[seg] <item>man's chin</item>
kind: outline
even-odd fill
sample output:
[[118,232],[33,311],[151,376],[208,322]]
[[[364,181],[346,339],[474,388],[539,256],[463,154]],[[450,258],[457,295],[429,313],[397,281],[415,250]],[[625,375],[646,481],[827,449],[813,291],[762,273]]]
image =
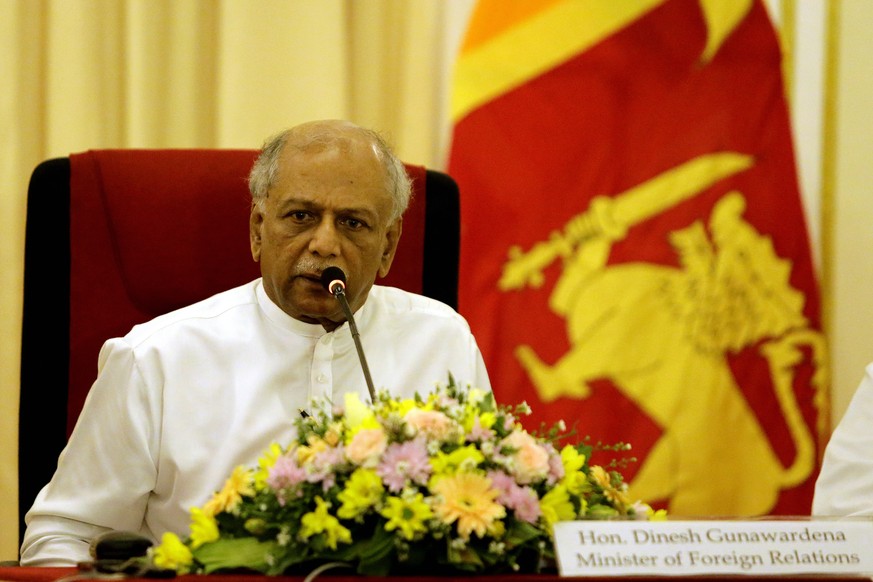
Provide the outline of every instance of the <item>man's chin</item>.
[[336,327],[345,320],[344,314],[336,299],[329,296],[325,300],[307,301],[299,301],[291,305],[296,305],[295,314],[291,314],[295,318],[308,323],[317,323],[327,327],[331,326]]

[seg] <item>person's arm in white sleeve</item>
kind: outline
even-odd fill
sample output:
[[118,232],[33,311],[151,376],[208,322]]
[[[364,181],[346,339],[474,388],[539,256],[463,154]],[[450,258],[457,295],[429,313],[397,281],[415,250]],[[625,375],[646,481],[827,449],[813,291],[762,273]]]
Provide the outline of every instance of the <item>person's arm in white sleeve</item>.
[[870,364],[842,419],[834,431],[826,448],[819,476],[816,483],[812,511],[813,515],[824,516],[850,516],[873,515],[873,364]]
[[140,531],[148,498],[156,479],[156,453],[159,444],[157,430],[160,414],[160,393],[149,393],[130,346],[122,340],[111,340],[102,347],[98,363],[98,377],[90,391],[74,431],[59,458],[57,470],[49,484],[42,490],[25,518],[27,526],[20,554],[21,565],[68,566],[90,559],[89,543],[97,535],[108,530]]
[[472,341],[475,361],[475,383],[474,387],[484,390],[492,391],[490,380],[482,355],[474,338]]

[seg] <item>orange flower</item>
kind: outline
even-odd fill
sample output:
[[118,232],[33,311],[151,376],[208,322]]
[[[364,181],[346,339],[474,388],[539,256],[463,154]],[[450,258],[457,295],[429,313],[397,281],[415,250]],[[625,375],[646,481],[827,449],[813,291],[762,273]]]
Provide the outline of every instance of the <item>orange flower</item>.
[[449,524],[457,522],[458,533],[466,542],[474,531],[479,538],[485,537],[488,528],[497,520],[506,516],[505,508],[494,500],[500,493],[491,487],[491,480],[485,476],[472,473],[458,473],[451,476],[440,478],[433,484],[432,489],[441,498],[434,508],[437,517],[443,522]]

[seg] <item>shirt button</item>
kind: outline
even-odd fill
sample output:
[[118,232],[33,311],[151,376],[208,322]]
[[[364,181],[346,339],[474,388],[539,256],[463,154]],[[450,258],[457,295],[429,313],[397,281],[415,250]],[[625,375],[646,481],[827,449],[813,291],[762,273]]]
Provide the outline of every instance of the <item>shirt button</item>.
[[326,375],[322,373],[323,374],[319,374],[316,379],[318,383],[324,383],[328,380],[327,379]]

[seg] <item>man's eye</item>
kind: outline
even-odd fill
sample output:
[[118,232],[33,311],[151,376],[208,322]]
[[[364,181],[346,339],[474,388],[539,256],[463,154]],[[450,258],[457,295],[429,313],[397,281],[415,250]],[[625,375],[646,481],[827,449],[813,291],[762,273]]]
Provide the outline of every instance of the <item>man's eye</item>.
[[295,211],[287,214],[287,217],[291,219],[299,222],[304,221],[310,217],[310,213],[303,211]]
[[358,230],[362,229],[366,227],[366,223],[360,220],[353,218],[347,218],[343,220],[343,221],[346,226],[354,230]]

